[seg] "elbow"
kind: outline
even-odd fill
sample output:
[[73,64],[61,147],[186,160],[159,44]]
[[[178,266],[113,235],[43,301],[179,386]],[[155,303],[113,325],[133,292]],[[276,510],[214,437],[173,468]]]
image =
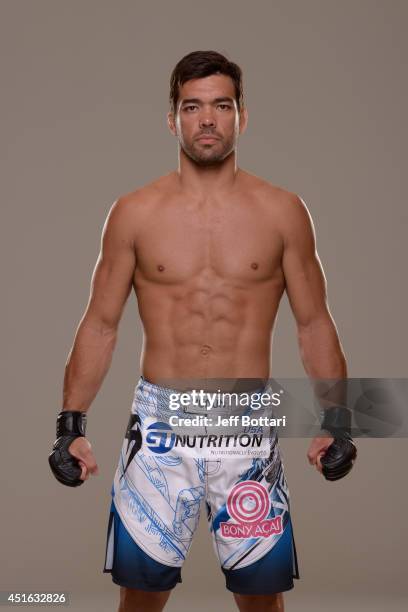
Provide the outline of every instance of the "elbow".
[[103,337],[110,336],[116,336],[118,331],[119,321],[98,316],[92,315],[86,315],[81,322],[81,327],[86,329],[90,331]]
[[321,334],[328,334],[334,331],[337,335],[336,327],[332,319],[329,314],[322,315],[322,316],[310,318],[305,321],[297,321],[297,334],[300,341],[307,341],[308,338]]

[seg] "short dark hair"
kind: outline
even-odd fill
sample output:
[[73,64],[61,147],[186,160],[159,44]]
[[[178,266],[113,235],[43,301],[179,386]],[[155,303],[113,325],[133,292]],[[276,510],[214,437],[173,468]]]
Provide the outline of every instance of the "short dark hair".
[[201,78],[218,73],[230,76],[233,81],[235,89],[235,94],[238,110],[242,109],[244,103],[243,98],[242,70],[236,63],[229,61],[227,57],[215,51],[209,50],[207,51],[194,51],[184,56],[176,65],[172,72],[170,80],[170,94],[169,98],[171,109],[175,114],[177,108],[177,104],[179,97],[179,87],[189,80],[197,78]]

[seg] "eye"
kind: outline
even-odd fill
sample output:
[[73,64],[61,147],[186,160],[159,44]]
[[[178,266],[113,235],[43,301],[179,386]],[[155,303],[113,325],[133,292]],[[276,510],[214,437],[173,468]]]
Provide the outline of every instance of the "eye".
[[185,110],[189,112],[190,112],[191,109],[194,109],[198,107],[195,105],[188,105],[184,107],[183,110]]
[[232,107],[228,104],[223,104],[223,103],[218,105],[219,108],[222,108],[222,110],[226,110],[231,108]]

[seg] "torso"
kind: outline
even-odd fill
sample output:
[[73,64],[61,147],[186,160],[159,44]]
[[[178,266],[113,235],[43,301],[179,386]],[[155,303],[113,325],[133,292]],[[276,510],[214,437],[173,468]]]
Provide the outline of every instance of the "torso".
[[285,285],[281,263],[284,242],[278,224],[285,192],[248,173],[240,171],[240,179],[232,192],[200,200],[188,197],[179,190],[173,173],[161,178],[139,191],[134,215],[135,231],[136,265],[133,282],[145,335],[142,356],[142,374],[152,383],[163,379],[208,378],[253,378],[270,376],[271,337],[279,304]]

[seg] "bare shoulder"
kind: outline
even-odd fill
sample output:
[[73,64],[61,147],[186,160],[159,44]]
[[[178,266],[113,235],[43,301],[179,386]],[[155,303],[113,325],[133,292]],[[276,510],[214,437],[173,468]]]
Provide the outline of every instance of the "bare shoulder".
[[174,172],[157,178],[131,191],[120,196],[115,203],[119,207],[125,210],[128,209],[142,209],[156,202],[166,190],[170,189],[172,184],[174,184]]
[[271,207],[283,205],[285,201],[289,201],[297,196],[286,189],[252,173],[247,172],[240,169],[240,189],[251,194],[258,199]]
[[290,229],[306,228],[312,224],[311,215],[305,202],[299,195],[287,189],[251,174],[247,173],[245,178],[252,187],[252,192],[265,208],[272,216],[274,224],[278,224],[282,231],[290,231]]
[[273,228],[280,233],[284,244],[290,239],[297,240],[313,240],[314,236],[314,228],[312,218],[305,202],[299,195],[282,187],[250,173],[244,172],[242,175],[243,184],[247,185],[249,190],[260,207]]
[[169,193],[173,179],[172,173],[158,178],[129,192],[120,195],[113,203],[110,208],[107,219],[113,225],[119,226],[125,232],[133,232],[153,210],[165,193]]
[[283,189],[279,189],[278,192],[272,191],[275,195],[274,206],[274,212],[281,228],[287,232],[307,230],[313,227],[313,224],[311,216],[305,201],[297,194]]

